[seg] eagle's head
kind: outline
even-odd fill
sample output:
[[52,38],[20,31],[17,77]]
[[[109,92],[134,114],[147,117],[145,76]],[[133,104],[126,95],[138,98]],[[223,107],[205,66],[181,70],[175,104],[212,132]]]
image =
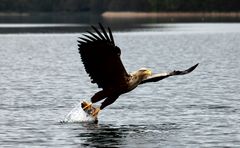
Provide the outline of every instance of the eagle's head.
[[137,72],[140,77],[142,77],[142,79],[146,79],[148,77],[152,75],[152,71],[150,69],[144,68],[142,68],[137,71]]

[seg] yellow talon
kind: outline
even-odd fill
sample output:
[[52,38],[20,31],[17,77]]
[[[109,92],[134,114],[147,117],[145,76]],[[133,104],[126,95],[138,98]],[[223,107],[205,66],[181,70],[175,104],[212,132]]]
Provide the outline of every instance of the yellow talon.
[[92,103],[91,102],[89,103],[85,101],[84,100],[81,104],[83,110],[88,114],[97,119],[97,116],[100,110],[100,108],[97,108],[93,107]]
[[100,112],[100,108],[95,108],[93,112],[92,111],[92,116],[96,118],[99,112]]
[[88,103],[84,101],[83,103],[82,101],[82,106],[83,110],[87,110],[86,109],[88,110],[91,109],[92,105],[92,103]]

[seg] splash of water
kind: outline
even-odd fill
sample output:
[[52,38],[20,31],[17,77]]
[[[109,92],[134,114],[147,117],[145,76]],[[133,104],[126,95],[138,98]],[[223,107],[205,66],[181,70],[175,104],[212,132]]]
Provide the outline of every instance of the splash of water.
[[88,114],[82,109],[81,104],[84,101],[79,102],[81,103],[76,104],[76,106],[68,113],[64,119],[65,120],[60,121],[63,123],[74,122],[82,122],[97,123],[97,119],[94,118]]

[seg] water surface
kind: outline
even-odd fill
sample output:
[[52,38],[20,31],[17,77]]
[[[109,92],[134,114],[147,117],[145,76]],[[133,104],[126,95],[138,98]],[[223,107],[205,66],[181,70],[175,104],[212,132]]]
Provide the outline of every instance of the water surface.
[[96,85],[91,84],[80,60],[77,49],[77,38],[82,33],[48,34],[0,34],[0,94],[1,98],[0,107],[0,144],[4,147],[31,147],[35,146],[50,147],[140,147],[192,147],[201,146],[206,147],[217,146],[240,147],[240,117],[239,102],[240,82],[239,76],[240,70],[240,49],[240,29],[239,24],[153,24],[153,26],[141,28],[135,28],[127,31],[118,31],[114,33],[115,42],[122,50],[122,59],[126,69],[130,72],[143,67],[151,68],[154,73],[187,68],[199,62],[199,67],[189,75],[173,77],[159,82],[146,84],[127,94],[123,95],[113,104],[99,114],[99,124],[75,123],[60,123],[67,113],[82,99],[89,99],[98,89]]

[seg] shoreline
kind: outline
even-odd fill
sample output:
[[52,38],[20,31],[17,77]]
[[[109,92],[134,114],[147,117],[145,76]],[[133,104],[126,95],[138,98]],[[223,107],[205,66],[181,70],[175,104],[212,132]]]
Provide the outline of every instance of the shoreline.
[[[192,18],[207,17],[212,18],[216,17],[235,18],[240,18],[240,12],[143,12],[123,11],[115,11],[117,12],[111,11],[107,11],[100,14],[94,14],[92,15],[97,15],[103,17],[103,18],[107,18],[114,19],[114,18],[119,19],[124,18],[122,19],[133,18],[179,18]],[[88,14],[90,13],[84,12],[76,12],[72,13],[64,12],[25,12],[22,13],[18,12],[0,12],[0,17],[25,17],[37,15],[73,15],[71,14],[77,15],[81,15]]]
[[23,17],[30,16],[30,13],[26,13],[12,12],[0,12],[0,17],[9,17],[7,16],[12,17],[16,17],[20,16]]
[[240,18],[240,12],[114,12],[108,11],[101,14],[102,17],[108,19],[124,19],[141,18],[222,18]]

